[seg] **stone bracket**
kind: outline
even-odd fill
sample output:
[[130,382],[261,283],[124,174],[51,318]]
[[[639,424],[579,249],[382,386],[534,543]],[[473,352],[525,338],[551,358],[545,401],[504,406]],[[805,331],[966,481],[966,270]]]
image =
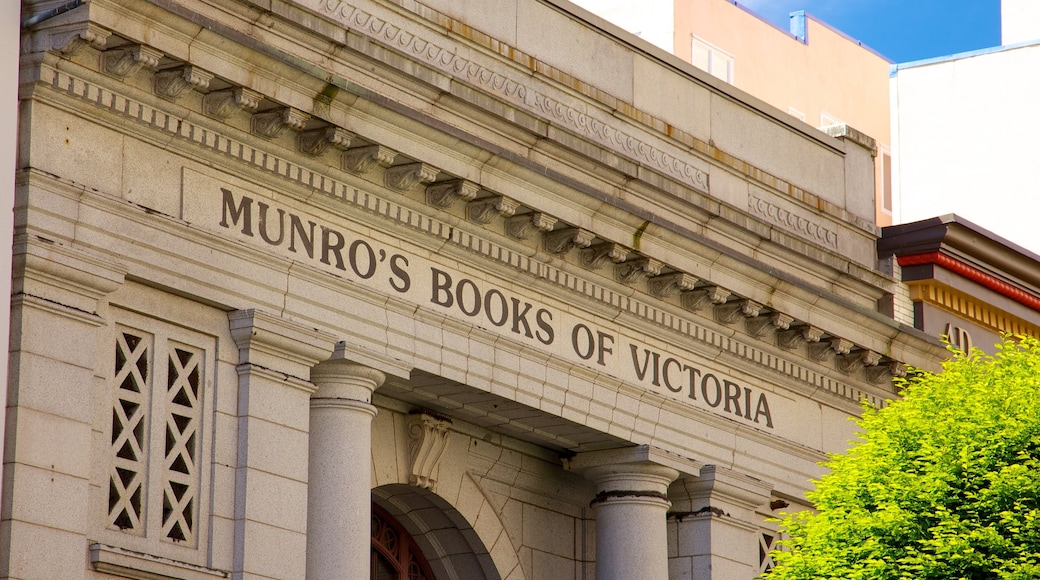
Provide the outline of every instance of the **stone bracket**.
[[715,320],[726,325],[732,324],[743,318],[752,318],[757,317],[763,305],[748,299],[740,299],[715,306],[714,311]]
[[507,197],[503,196],[495,196],[477,201],[471,201],[467,207],[467,216],[472,221],[481,224],[488,224],[497,216],[504,218],[508,218],[514,215],[519,206],[518,202]]
[[237,111],[253,111],[257,109],[260,102],[263,98],[263,94],[244,88],[241,87],[210,92],[203,97],[203,112],[207,115],[219,119],[224,119]]
[[654,277],[659,275],[663,267],[663,262],[646,256],[626,261],[615,266],[615,279],[624,284],[633,284],[641,280]]
[[251,118],[251,130],[258,135],[268,138],[275,138],[282,134],[286,128],[301,130],[309,118],[307,114],[297,109],[290,107],[283,107],[260,113],[254,113]]
[[828,341],[821,341],[809,344],[808,351],[809,357],[817,361],[826,361],[831,355],[835,355],[841,356],[849,354],[854,344],[849,340],[838,337],[833,337]]
[[546,233],[543,237],[544,244],[547,251],[553,254],[563,254],[575,247],[582,248],[586,248],[590,246],[595,236],[593,232],[580,228],[572,227],[568,227]]
[[172,100],[176,100],[193,89],[204,89],[208,88],[210,81],[214,78],[213,74],[191,65],[185,65],[157,72],[154,78],[154,91],[161,97]]
[[863,349],[844,355],[838,356],[837,361],[838,369],[845,373],[852,373],[864,367],[876,367],[880,361],[880,355],[874,351]]
[[677,295],[683,292],[693,290],[698,280],[696,277],[684,272],[672,272],[674,273],[664,274],[653,278],[648,281],[648,289],[651,294],[661,298],[665,298]]
[[598,269],[604,266],[609,262],[616,264],[623,263],[629,255],[631,250],[619,244],[606,242],[592,245],[581,252],[581,264],[585,267],[591,269]]
[[71,56],[87,45],[102,51],[112,33],[91,22],[79,22],[74,24],[57,27],[47,32],[47,46],[52,50],[56,50],[67,56]]
[[440,462],[449,440],[451,421],[423,413],[418,413],[407,416],[407,426],[409,437],[409,483],[418,487],[436,491],[436,486]]
[[164,54],[156,49],[139,44],[106,50],[102,54],[102,69],[109,75],[122,79],[138,71],[142,68],[155,68]]
[[394,166],[387,168],[384,178],[385,185],[390,188],[400,191],[407,191],[421,184],[426,184],[434,181],[440,172],[440,170],[428,164],[420,162],[416,162]]
[[473,200],[481,189],[480,185],[474,182],[462,179],[455,179],[431,184],[426,187],[426,195],[427,203],[435,207],[443,208],[447,208],[459,200],[469,201]]
[[355,135],[349,131],[335,126],[329,126],[299,132],[298,138],[298,149],[303,153],[316,156],[323,154],[331,147],[344,151],[349,147]]
[[907,373],[905,365],[897,361],[890,360],[885,363],[874,366],[867,367],[865,371],[868,381],[874,384],[880,384],[894,377],[905,377]]
[[792,350],[804,343],[818,343],[821,339],[823,334],[823,330],[817,327],[810,325],[800,325],[789,329],[779,332],[777,337],[779,346],[785,349]]
[[784,331],[789,329],[794,317],[778,312],[771,313],[757,316],[746,320],[745,324],[748,334],[754,337],[760,337],[764,335],[770,327],[778,331]]
[[686,309],[692,311],[698,311],[703,309],[710,304],[715,305],[720,305],[725,303],[732,294],[723,288],[715,285],[712,285],[682,293],[681,298],[682,306]]
[[551,231],[557,222],[557,218],[553,217],[541,212],[534,212],[511,217],[506,220],[506,230],[509,235],[517,239],[524,240],[528,239],[538,232],[546,232]]
[[349,149],[344,152],[341,159],[341,165],[344,170],[356,173],[364,173],[376,165],[383,167],[391,167],[398,154],[396,151],[380,145],[369,145]]

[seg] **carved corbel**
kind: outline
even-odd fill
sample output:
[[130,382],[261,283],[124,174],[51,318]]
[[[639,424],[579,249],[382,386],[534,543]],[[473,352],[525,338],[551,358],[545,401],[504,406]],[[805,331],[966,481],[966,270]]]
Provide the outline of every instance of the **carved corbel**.
[[298,138],[298,147],[300,151],[306,154],[317,156],[327,151],[330,146],[344,152],[350,145],[355,135],[349,131],[335,126],[328,126],[299,132]]
[[83,48],[89,46],[101,51],[112,33],[91,22],[80,22],[72,25],[59,27],[52,31],[48,31],[47,37],[50,50],[56,50],[67,56],[71,56]]
[[400,191],[407,191],[421,184],[427,184],[434,181],[440,172],[440,170],[428,164],[420,162],[413,162],[387,168],[384,178],[384,182],[387,187]]
[[752,318],[757,317],[762,308],[762,305],[749,299],[739,299],[714,306],[714,317],[716,321],[727,325],[732,324],[743,318]]
[[568,227],[546,233],[543,237],[544,244],[547,251],[553,254],[562,254],[567,252],[574,247],[582,248],[586,248],[590,246],[592,241],[595,237],[594,233],[580,228],[572,227]]
[[771,328],[780,331],[788,330],[794,319],[793,317],[779,312],[772,312],[772,313],[760,315],[753,318],[748,318],[745,323],[748,334],[756,338],[762,336]]
[[648,280],[648,291],[653,295],[662,298],[666,298],[677,295],[683,292],[693,290],[697,282],[697,278],[687,273],[681,272],[674,272],[655,277]]
[[540,212],[534,212],[511,217],[506,220],[506,230],[509,235],[515,238],[522,240],[528,239],[537,232],[546,232],[551,231],[558,220],[556,218]]
[[172,100],[176,100],[191,90],[196,88],[201,90],[207,88],[214,75],[197,67],[190,65],[185,65],[157,72],[154,78],[154,91],[161,97]]
[[873,366],[867,367],[865,371],[868,381],[874,384],[880,384],[895,377],[905,377],[907,373],[906,367],[903,363],[893,360],[889,360],[884,363]]
[[624,284],[633,284],[641,280],[654,277],[659,275],[663,267],[663,262],[646,256],[626,261],[615,266],[615,279]]
[[729,291],[714,285],[710,285],[682,293],[681,300],[683,308],[693,311],[698,311],[703,309],[709,305],[720,305],[725,303],[731,295]]
[[455,179],[431,184],[426,187],[426,195],[427,203],[435,207],[443,208],[447,208],[459,200],[463,200],[467,202],[473,200],[481,189],[479,184],[463,179]]
[[476,201],[471,201],[467,206],[467,214],[469,219],[474,222],[481,224],[488,224],[497,216],[504,218],[508,218],[514,215],[519,206],[518,202],[507,197],[503,196],[496,196]]
[[435,491],[438,475],[440,461],[447,446],[450,434],[449,427],[452,422],[424,413],[408,415],[407,423],[409,438],[409,456],[410,460],[409,481],[412,485]]
[[121,79],[136,72],[142,68],[155,68],[164,54],[156,49],[144,45],[136,44],[107,50],[102,53],[102,68],[107,74]]
[[369,145],[349,149],[344,152],[341,159],[341,164],[343,169],[354,173],[363,173],[377,165],[384,167],[390,167],[395,160],[398,154],[396,151],[380,145]]
[[207,115],[219,119],[225,119],[238,110],[253,111],[257,109],[264,95],[245,88],[240,87],[210,92],[203,97],[203,112]]
[[828,341],[821,341],[809,344],[808,351],[809,358],[819,361],[825,361],[833,354],[840,356],[849,354],[854,345],[851,341],[838,337],[833,337]]
[[251,130],[258,135],[268,138],[275,138],[282,134],[286,128],[301,130],[309,118],[307,114],[297,109],[290,107],[283,107],[260,113],[254,113],[251,117]]
[[789,329],[779,332],[777,336],[778,344],[781,348],[792,350],[800,346],[803,342],[811,344],[819,343],[823,335],[823,330],[817,327],[810,325],[800,325]]
[[880,361],[880,355],[874,351],[862,349],[837,357],[837,365],[839,370],[845,373],[852,373],[864,367],[876,367]]
[[585,249],[581,253],[581,264],[585,267],[591,269],[598,269],[604,266],[609,262],[616,264],[620,264],[626,260],[631,250],[619,244],[607,242],[593,245]]

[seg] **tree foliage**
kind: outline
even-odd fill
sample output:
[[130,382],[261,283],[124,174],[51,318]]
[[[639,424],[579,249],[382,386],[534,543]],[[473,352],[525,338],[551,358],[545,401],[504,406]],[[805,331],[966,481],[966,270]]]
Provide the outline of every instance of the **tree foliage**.
[[903,397],[881,409],[866,408],[860,423],[860,438],[846,454],[832,457],[826,465],[830,470],[808,495],[818,511],[784,514],[781,526],[787,537],[783,552],[773,552],[778,566],[767,576],[771,580],[838,579],[875,580],[1040,579],[1040,341],[1021,337],[1003,342],[992,357],[977,351],[956,354],[940,374],[922,373],[904,383]]

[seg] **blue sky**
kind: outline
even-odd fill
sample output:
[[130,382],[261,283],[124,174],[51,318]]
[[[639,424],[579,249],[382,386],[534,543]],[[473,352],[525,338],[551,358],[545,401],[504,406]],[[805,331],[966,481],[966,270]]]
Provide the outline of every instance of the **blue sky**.
[[894,62],[907,62],[1000,45],[1000,0],[737,0],[742,4],[784,29],[788,29],[788,13],[802,10],[866,45]]

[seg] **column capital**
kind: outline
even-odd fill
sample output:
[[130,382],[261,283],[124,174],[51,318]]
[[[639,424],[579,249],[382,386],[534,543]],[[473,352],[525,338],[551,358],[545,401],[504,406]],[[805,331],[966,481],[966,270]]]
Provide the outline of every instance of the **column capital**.
[[239,349],[239,364],[248,364],[289,375],[307,381],[310,377],[311,367],[328,356],[336,342],[332,334],[255,309],[234,311],[228,315],[231,334]]
[[368,366],[354,362],[346,358],[345,350],[341,342],[338,344],[332,357],[319,363],[311,369],[310,376],[317,389],[312,395],[312,408],[321,400],[350,400],[371,403],[372,393],[385,382],[386,376],[383,372]]
[[670,487],[670,497],[677,511],[695,511],[706,506],[736,508],[746,510],[754,510],[769,501],[773,486],[756,478],[714,465],[705,465],[696,477],[690,476],[681,478]]
[[[667,459],[681,459],[676,456],[662,457],[661,451],[646,445],[625,448],[582,453],[566,461],[566,467],[571,470],[580,472],[597,487],[597,500],[627,492],[649,492],[646,496],[654,495],[663,500],[667,500],[667,491],[670,483],[680,476],[679,465]],[[690,470],[695,469],[692,463],[685,469]]]

